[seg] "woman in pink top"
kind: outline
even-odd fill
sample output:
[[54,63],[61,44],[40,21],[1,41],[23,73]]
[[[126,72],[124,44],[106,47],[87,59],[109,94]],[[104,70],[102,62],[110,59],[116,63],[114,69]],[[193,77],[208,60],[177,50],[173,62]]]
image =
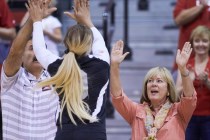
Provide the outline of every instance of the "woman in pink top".
[[189,76],[189,72],[186,66],[192,50],[190,43],[186,42],[182,50],[183,51],[178,50],[176,58],[176,62],[180,71],[182,75],[183,94],[179,100],[178,97],[173,79],[170,73],[166,68],[162,67],[156,67],[149,70],[144,79],[142,91],[142,96],[139,104],[132,101],[127,97],[123,91],[121,86],[120,81],[119,65],[124,59],[128,53],[123,54],[123,41],[118,41],[113,47],[111,54],[111,59],[110,82],[113,104],[117,110],[124,118],[128,122],[132,128],[132,140],[185,140],[185,130],[194,110],[195,110],[197,98],[196,97],[196,93],[194,89],[192,81]]

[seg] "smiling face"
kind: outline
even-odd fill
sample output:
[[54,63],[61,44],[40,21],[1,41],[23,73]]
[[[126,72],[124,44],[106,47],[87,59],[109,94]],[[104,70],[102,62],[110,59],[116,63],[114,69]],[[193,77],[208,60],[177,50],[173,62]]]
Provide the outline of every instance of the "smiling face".
[[148,79],[147,84],[147,94],[149,99],[152,105],[153,104],[161,104],[165,102],[167,98],[168,88],[167,89],[167,84],[163,78],[158,74],[157,75],[152,77]]
[[34,71],[42,69],[42,67],[40,63],[38,62],[35,56],[32,45],[32,40],[29,40],[26,45],[24,54],[22,58],[23,62],[23,65],[26,70],[33,74],[33,70]]
[[210,45],[210,31],[208,27],[204,26],[197,26],[192,32],[190,36],[190,41],[192,45],[193,49],[195,53],[195,55],[200,56],[205,56],[209,55]]
[[196,55],[208,55],[209,53],[210,44],[209,35],[206,33],[201,34],[203,35],[195,36],[193,39],[193,47]]

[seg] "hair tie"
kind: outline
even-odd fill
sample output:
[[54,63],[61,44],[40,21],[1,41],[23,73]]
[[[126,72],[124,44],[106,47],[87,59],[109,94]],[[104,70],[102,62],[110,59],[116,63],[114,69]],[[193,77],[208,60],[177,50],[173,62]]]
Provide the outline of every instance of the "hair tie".
[[63,52],[66,54],[70,53],[69,52],[69,49],[67,49]]

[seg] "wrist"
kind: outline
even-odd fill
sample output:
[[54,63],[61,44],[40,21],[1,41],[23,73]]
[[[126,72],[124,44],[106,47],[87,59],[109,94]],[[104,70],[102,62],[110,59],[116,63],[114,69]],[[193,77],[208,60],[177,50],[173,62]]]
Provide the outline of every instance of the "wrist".
[[183,70],[185,71],[180,71],[182,77],[188,77],[190,72],[188,71],[190,70]]
[[86,23],[85,25],[90,28],[95,26],[93,24],[92,22],[88,22],[90,23]]
[[32,19],[33,23],[38,22],[40,21],[41,23],[42,19]]
[[111,63],[110,67],[115,68],[119,68],[119,64],[114,62],[111,62]]

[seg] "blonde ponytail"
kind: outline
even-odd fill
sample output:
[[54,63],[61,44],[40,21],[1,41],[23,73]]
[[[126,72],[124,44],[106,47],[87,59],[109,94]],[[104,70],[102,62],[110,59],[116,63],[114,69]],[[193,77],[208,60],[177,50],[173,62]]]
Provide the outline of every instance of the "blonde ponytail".
[[98,119],[91,116],[90,113],[89,105],[82,100],[83,91],[84,91],[83,85],[83,81],[80,67],[79,67],[75,58],[75,54],[71,52],[69,52],[69,53],[65,55],[63,61],[55,75],[49,79],[38,84],[38,86],[54,85],[55,90],[59,90],[59,95],[63,93],[63,97],[61,103],[60,122],[62,121],[61,118],[65,105],[70,118],[73,124],[77,125],[76,121],[74,120],[73,115],[74,113],[78,118],[78,119],[85,123],[84,120],[89,120],[90,122],[94,122],[98,121]]

